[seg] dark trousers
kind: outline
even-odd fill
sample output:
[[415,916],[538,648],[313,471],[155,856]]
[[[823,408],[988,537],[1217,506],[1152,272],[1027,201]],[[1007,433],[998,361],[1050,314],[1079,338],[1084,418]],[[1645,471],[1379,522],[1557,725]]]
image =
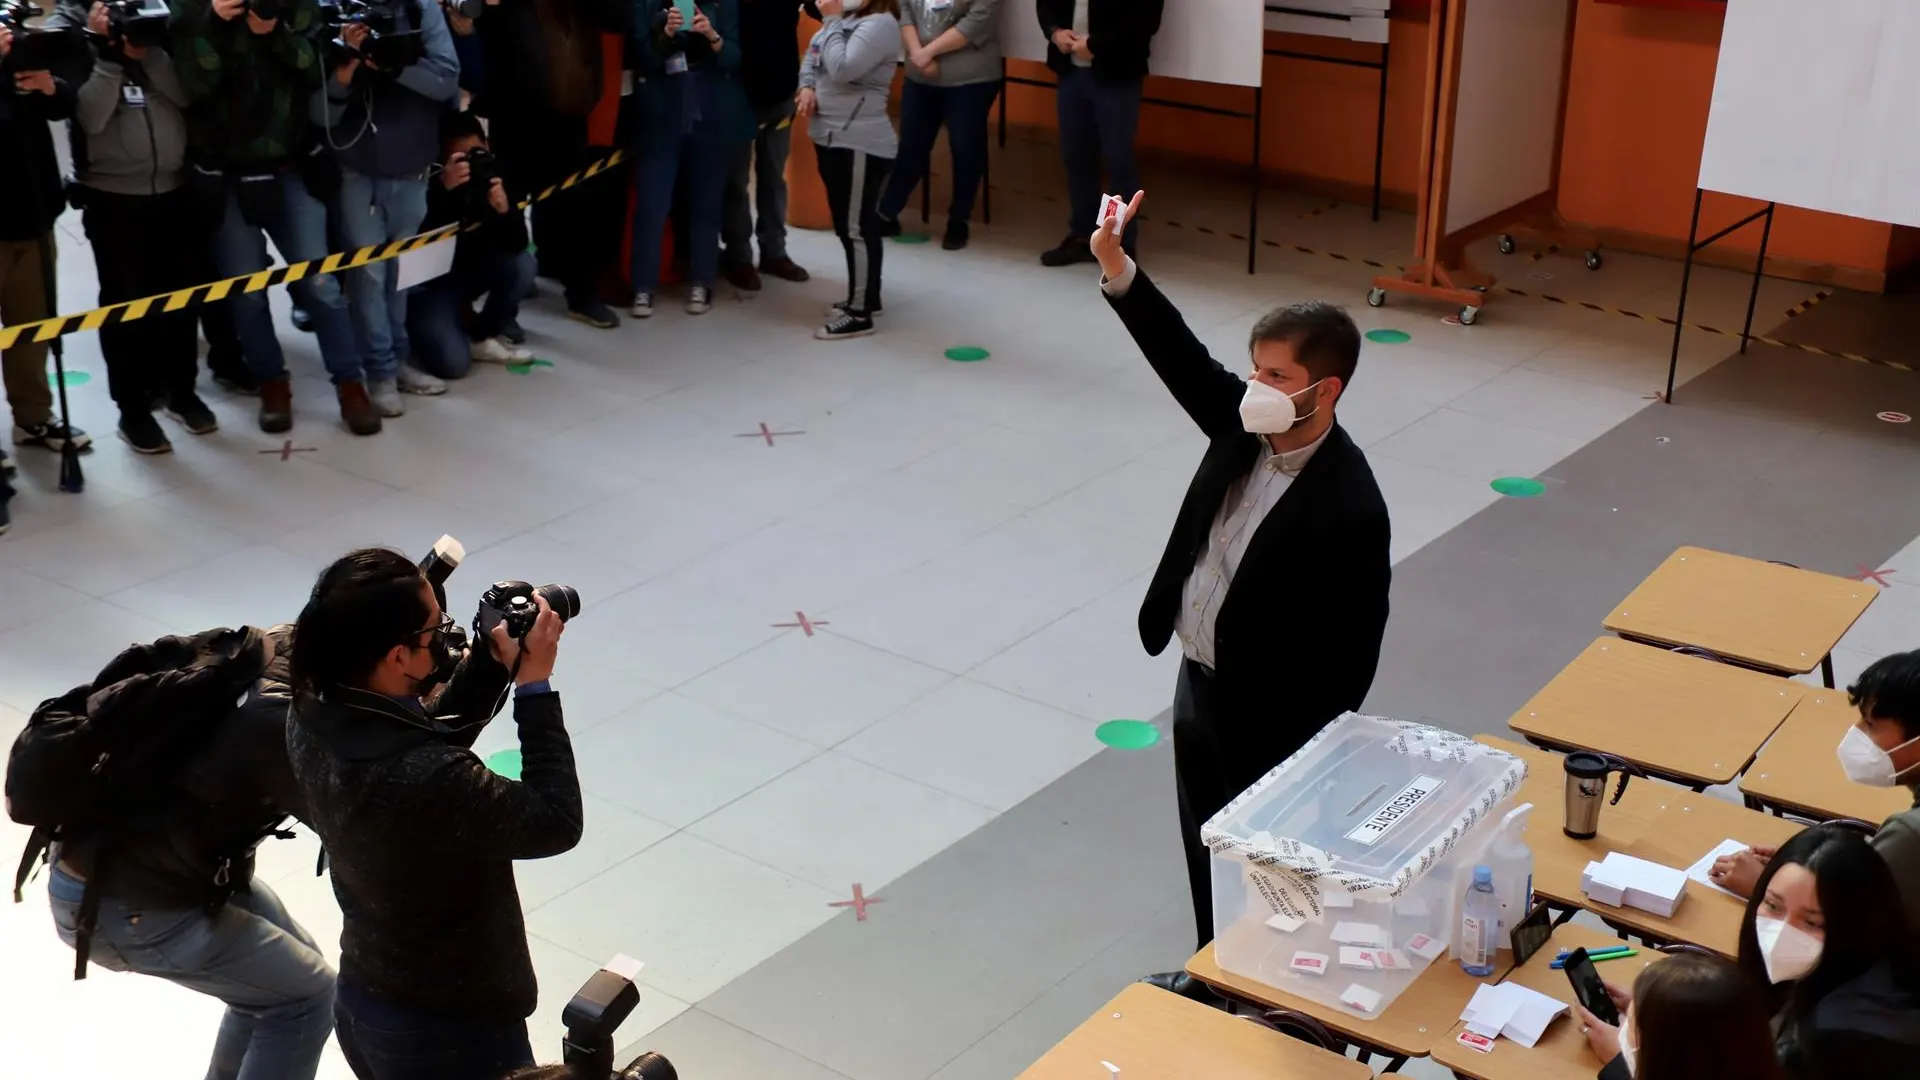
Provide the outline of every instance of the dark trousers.
[[[1102,195],[1101,168],[1103,162],[1114,194],[1128,200],[1141,186],[1135,158],[1135,141],[1143,88],[1141,80],[1112,82],[1096,79],[1090,69],[1075,67],[1059,79],[1057,97],[1057,120],[1064,166],[1067,173],[1070,235],[1082,238],[1090,236],[1097,224],[1098,206]],[[1137,241],[1137,224],[1129,219],[1122,241],[1130,250]]]
[[630,278],[636,292],[654,293],[659,287],[663,240],[676,189],[684,193],[688,225],[681,234],[686,246],[675,253],[685,264],[688,284],[712,287],[718,271],[727,146],[714,123],[696,122],[691,132],[677,139],[655,139],[643,144],[636,167]]
[[335,1008],[336,1036],[346,1061],[359,1080],[454,1080],[502,1077],[534,1062],[525,1022],[421,1014],[375,998],[346,979],[339,980]]
[[[595,298],[600,271],[618,262],[619,229],[607,227],[608,217],[594,206],[595,199],[580,197],[592,187],[610,183],[603,179],[574,188],[535,205],[532,214],[532,235],[542,273],[561,282],[569,302]],[[490,121],[490,142],[501,161],[508,189],[536,197],[543,189],[591,163],[587,118],[561,115],[542,110],[513,110],[497,107]]]
[[786,241],[788,189],[784,174],[790,151],[795,104],[791,99],[758,111],[754,140],[734,143],[727,150],[727,170],[722,211],[723,261],[730,266],[753,265],[753,241],[758,238],[760,262],[764,265],[787,257]]
[[861,315],[882,307],[881,290],[884,239],[876,210],[893,161],[848,148],[819,146],[817,158],[835,230],[845,248],[849,278],[848,309]]
[[[99,305],[103,307],[199,284],[193,275],[195,261],[186,255],[205,242],[194,215],[193,197],[185,190],[160,195],[123,195],[89,190],[84,194],[83,225],[94,252],[99,286]],[[106,367],[111,397],[123,412],[148,412],[161,397],[192,394],[197,374],[198,346],[195,314],[190,309],[161,314],[157,309],[141,320],[102,326],[98,336]]]
[[[496,336],[510,322],[516,321],[522,297],[535,278],[535,260],[530,251],[486,252],[464,263],[458,261],[449,273],[412,289],[405,316],[415,361],[426,372],[443,379],[461,379],[471,371],[471,343]],[[483,294],[488,300],[479,313],[474,313],[471,304]]]
[[952,193],[947,215],[949,222],[968,223],[987,168],[989,115],[1000,88],[998,81],[958,86],[936,86],[907,80],[902,88],[900,150],[879,209],[882,216],[890,219],[898,217],[916,186],[927,177],[932,153],[942,124],[946,127],[953,164]]

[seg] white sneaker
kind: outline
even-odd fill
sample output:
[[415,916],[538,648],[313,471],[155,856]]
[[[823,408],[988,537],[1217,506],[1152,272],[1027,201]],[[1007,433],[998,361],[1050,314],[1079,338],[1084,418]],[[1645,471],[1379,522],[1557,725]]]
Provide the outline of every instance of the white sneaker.
[[376,410],[384,417],[398,417],[404,415],[405,409],[396,379],[368,379],[365,384],[368,395]]
[[470,357],[474,362],[503,364],[521,362],[531,357],[530,352],[520,356],[524,351],[516,349],[497,337],[472,342],[470,346]]
[[690,288],[686,305],[686,309],[689,314],[698,315],[708,313],[711,309],[711,288],[703,285],[695,285]]
[[447,384],[442,380],[411,365],[402,363],[397,375],[397,387],[400,392],[424,396],[435,396],[443,394],[447,391]]
[[645,292],[637,292],[634,297],[630,312],[632,317],[638,319],[650,318],[653,313],[653,297],[651,293]]

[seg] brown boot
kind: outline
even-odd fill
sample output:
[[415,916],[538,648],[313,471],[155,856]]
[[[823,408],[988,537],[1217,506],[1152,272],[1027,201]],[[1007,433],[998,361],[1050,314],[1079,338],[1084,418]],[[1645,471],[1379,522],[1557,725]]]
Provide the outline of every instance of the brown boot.
[[790,257],[783,256],[773,260],[763,260],[759,268],[762,273],[768,274],[790,282],[800,283],[807,282],[810,278],[809,273],[793,261]]
[[382,429],[382,416],[372,402],[362,381],[354,380],[340,383],[336,387],[342,418],[351,432],[357,435],[367,436],[379,433]]
[[727,266],[725,270],[726,279],[737,288],[743,291],[759,291],[762,287],[761,276],[751,263],[741,262]]
[[291,391],[289,378],[283,375],[279,378],[259,384],[258,394],[260,402],[259,415],[259,424],[261,431],[269,433],[282,433],[290,430],[292,424]]

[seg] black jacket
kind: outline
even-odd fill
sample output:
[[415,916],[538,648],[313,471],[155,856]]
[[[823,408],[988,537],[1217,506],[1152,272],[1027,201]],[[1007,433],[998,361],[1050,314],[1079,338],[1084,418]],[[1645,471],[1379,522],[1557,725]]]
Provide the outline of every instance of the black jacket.
[[480,645],[474,649],[446,689],[422,711],[377,694],[347,689],[297,699],[285,731],[295,773],[331,863],[334,889],[343,913],[341,977],[382,1001],[410,1010],[465,1019],[525,1019],[536,1007],[537,991],[512,862],[561,854],[578,844],[583,829],[581,796],[558,695],[550,692],[514,700],[524,763],[519,783],[491,773],[469,747],[503,700],[509,676]]
[[[1217,616],[1214,655],[1221,744],[1272,766],[1343,712],[1360,708],[1375,675],[1387,616],[1391,575],[1387,508],[1364,455],[1338,423],[1257,529]],[[1265,455],[1264,440],[1245,431],[1238,411],[1246,383],[1212,358],[1174,307],[1142,270],[1124,295],[1108,300],[1175,399],[1210,439],[1138,617],[1142,642],[1156,656],[1171,640],[1184,589],[1231,484],[1248,474]]]
[[[525,214],[517,211],[499,215],[489,207],[480,212],[484,215],[478,228],[461,234],[456,240],[454,266],[457,271],[472,266],[487,255],[513,255],[527,250],[530,243]],[[469,183],[453,189],[445,188],[437,175],[430,182],[427,204],[428,212],[419,231],[425,232],[462,221],[469,211]],[[510,202],[518,197],[509,185],[508,195]]]
[[56,90],[53,95],[15,93],[8,73],[6,85],[0,87],[0,241],[21,241],[35,239],[45,235],[66,205],[50,124],[73,117],[77,91],[90,72],[91,57],[83,41],[75,37],[77,60],[72,64],[58,64],[53,72]]
[[[1091,70],[1097,78],[1107,81],[1130,81],[1143,79],[1147,75],[1151,41],[1160,28],[1164,0],[1089,0],[1088,27],[1089,47],[1093,55]],[[1047,64],[1054,72],[1064,74],[1073,66],[1071,58],[1052,45],[1052,34],[1059,29],[1072,30],[1075,0],[1036,0],[1036,10],[1041,31],[1048,39]]]
[[1920,987],[1901,982],[1892,963],[1884,961],[1857,978],[1834,989],[1813,1006],[1810,1019],[1797,1022],[1784,1019],[1776,1024],[1775,1048],[1791,1080],[1841,1080],[1855,1077],[1920,1078]]
[[800,7],[796,0],[739,0],[739,33],[743,57],[738,75],[755,110],[767,109],[794,98],[798,84],[799,58],[797,35]]

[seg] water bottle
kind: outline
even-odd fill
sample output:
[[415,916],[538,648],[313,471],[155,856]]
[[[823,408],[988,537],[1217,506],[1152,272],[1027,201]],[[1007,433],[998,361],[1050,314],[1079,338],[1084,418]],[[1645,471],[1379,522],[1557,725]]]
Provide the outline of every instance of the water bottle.
[[1473,869],[1472,884],[1462,902],[1460,927],[1455,945],[1455,954],[1466,974],[1477,977],[1489,976],[1494,972],[1497,940],[1496,929],[1499,918],[1499,902],[1494,890],[1491,867],[1477,864]]

